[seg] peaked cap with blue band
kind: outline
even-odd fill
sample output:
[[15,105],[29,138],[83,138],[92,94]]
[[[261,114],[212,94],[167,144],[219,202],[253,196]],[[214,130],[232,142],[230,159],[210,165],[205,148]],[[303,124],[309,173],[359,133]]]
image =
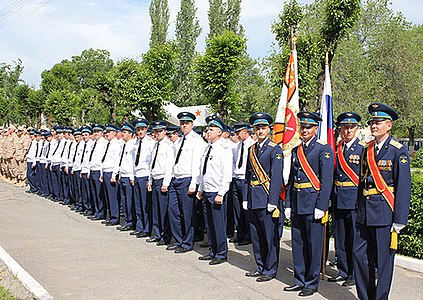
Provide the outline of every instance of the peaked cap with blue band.
[[81,129],[81,127],[77,128],[76,128],[73,133],[74,136],[79,135],[81,135],[82,134]]
[[189,112],[182,112],[178,113],[177,117],[179,120],[180,121],[193,121],[197,118],[196,117],[193,113]]
[[135,119],[132,123],[135,128],[147,127],[151,124],[144,118],[140,118],[142,119]]
[[105,126],[105,130],[108,131],[113,131],[117,132],[120,131],[120,127],[117,126],[117,125],[109,123],[106,123]]
[[300,125],[305,126],[318,126],[320,121],[322,121],[322,118],[321,118],[319,113],[309,112],[304,111],[300,111],[297,115],[297,116],[300,120]]
[[64,131],[64,127],[61,125],[56,125],[52,128],[54,129],[56,133],[63,133]]
[[378,121],[389,120],[394,121],[398,119],[399,117],[398,113],[392,108],[385,104],[376,102],[369,105],[368,110],[371,116],[369,122],[374,121]]
[[341,125],[344,124],[353,124],[357,125],[361,120],[361,116],[356,113],[352,112],[343,112],[345,113],[341,113],[337,118],[337,123]]
[[136,133],[134,132],[136,131],[134,126],[130,123],[128,122],[124,122],[121,128],[121,131],[128,131],[132,133]]
[[93,133],[92,129],[89,125],[85,125],[81,127],[81,133],[87,132],[87,133],[91,134]]
[[103,131],[105,130],[105,126],[101,124],[93,124],[92,129],[94,132],[99,131]]
[[168,125],[166,128],[167,133],[170,134],[176,132],[180,131],[179,130],[179,127],[171,125]]
[[221,129],[223,131],[225,130],[226,124],[215,114],[213,115],[209,115],[211,116],[206,117],[206,122],[208,127],[217,127]]
[[153,122],[152,127],[153,130],[166,130],[167,126],[168,125],[166,121],[161,120]]
[[44,131],[40,134],[44,137],[47,137],[51,135],[52,135],[51,131],[45,130],[47,131]]
[[243,129],[249,130],[249,124],[245,123],[237,123],[232,126],[235,132],[237,132]]
[[257,112],[259,113],[255,113],[250,116],[249,121],[250,125],[256,126],[259,125],[268,125],[268,126],[272,125],[273,121],[273,119],[268,113],[264,112]]

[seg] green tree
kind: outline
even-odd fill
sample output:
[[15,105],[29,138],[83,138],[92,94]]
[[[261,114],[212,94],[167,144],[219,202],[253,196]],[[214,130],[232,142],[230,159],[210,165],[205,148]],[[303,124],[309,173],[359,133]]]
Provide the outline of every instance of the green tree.
[[193,0],[182,0],[180,10],[178,13],[176,21],[176,44],[178,52],[178,57],[176,61],[176,72],[174,80],[175,92],[175,97],[174,101],[176,105],[184,106],[195,104],[199,101],[199,91],[193,75],[193,60],[196,53],[195,49],[198,37],[201,33],[201,29],[198,18],[196,16],[197,9]]
[[234,86],[244,53],[245,53],[246,42],[244,38],[231,31],[226,31],[222,34],[208,39],[205,55],[198,57],[196,69],[196,73],[197,79],[201,86],[207,101],[221,116],[225,120],[229,112],[234,110],[239,96],[235,93]]
[[47,116],[51,120],[53,120],[58,123],[63,124],[69,125],[75,123],[75,118],[74,116],[77,109],[77,103],[81,101],[76,94],[66,90],[55,90],[47,95],[46,102],[46,107],[45,111]]
[[16,91],[21,81],[20,79],[23,69],[22,62],[23,61],[19,60],[12,65],[4,63],[0,63],[0,122],[7,124],[14,123],[17,121],[21,121],[24,117],[20,113],[20,111],[17,106],[18,104],[15,97]]
[[227,0],[227,5],[226,3],[227,8],[226,15],[226,29],[232,31],[236,32],[237,34],[244,35],[244,30],[242,26],[240,24],[241,4],[241,0]]
[[167,40],[167,36],[169,24],[169,13],[168,0],[151,0],[150,8],[149,9],[152,26],[151,27],[150,48],[157,45],[164,44]]
[[209,31],[208,38],[210,38],[223,33],[226,27],[226,24],[227,18],[225,13],[226,9],[225,5],[223,1],[224,0],[209,0],[209,8],[208,15],[209,27]]

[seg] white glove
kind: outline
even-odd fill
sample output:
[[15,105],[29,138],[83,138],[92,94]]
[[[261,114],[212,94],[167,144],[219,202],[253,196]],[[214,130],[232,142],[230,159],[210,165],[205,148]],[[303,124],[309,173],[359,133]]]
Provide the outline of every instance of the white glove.
[[289,220],[291,217],[291,209],[292,208],[288,207],[286,209],[285,207],[284,215],[285,213],[285,218]]
[[248,202],[247,201],[243,201],[242,203],[242,207],[244,210],[248,210]]
[[400,232],[406,225],[401,224],[397,223],[393,223],[392,227],[391,228],[391,233],[394,229],[399,235]]
[[267,211],[271,213],[272,212],[277,208],[277,206],[269,203],[267,205]]
[[314,219],[319,220],[317,219],[321,219],[324,216],[325,212],[317,208],[315,208],[314,211]]

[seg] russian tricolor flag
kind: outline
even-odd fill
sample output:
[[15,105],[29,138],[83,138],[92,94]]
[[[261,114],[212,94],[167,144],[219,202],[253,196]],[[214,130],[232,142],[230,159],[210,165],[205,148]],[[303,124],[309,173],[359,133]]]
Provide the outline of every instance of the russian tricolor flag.
[[334,154],[335,152],[334,125],[333,114],[332,95],[331,86],[328,60],[326,57],[325,72],[325,76],[324,87],[321,102],[320,115],[321,113],[322,122],[320,122],[318,138],[328,143],[331,147]]

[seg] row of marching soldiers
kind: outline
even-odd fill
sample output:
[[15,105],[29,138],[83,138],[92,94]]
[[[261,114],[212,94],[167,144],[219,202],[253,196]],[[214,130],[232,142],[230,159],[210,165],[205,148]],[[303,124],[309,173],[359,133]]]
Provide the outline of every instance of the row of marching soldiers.
[[[394,262],[396,236],[407,223],[411,189],[410,160],[405,147],[393,140],[390,133],[398,114],[389,106],[379,103],[369,105],[370,118],[368,122],[374,140],[367,144],[355,137],[361,117],[351,111],[338,116],[341,138],[334,153],[329,145],[317,138],[320,115],[310,112],[299,112],[301,143],[293,149],[289,163],[290,176],[284,181],[284,155],[280,146],[272,142],[269,137],[273,120],[268,113],[254,113],[247,124],[235,124],[234,129],[239,139],[237,145],[223,137],[227,127],[216,114],[205,119],[208,125],[204,138],[193,131],[194,115],[188,112],[178,114],[181,136],[174,130],[169,130],[165,121],[156,121],[150,125],[146,119],[138,119],[119,128],[112,124],[84,126],[72,132],[60,126],[55,126],[55,137],[49,132],[42,133],[46,142],[40,144],[41,134],[36,131],[27,155],[30,191],[63,203],[94,220],[101,220],[107,226],[118,226],[117,230],[124,231],[179,254],[191,251],[202,219],[207,233],[209,252],[197,259],[216,266],[227,261],[228,248],[226,223],[228,214],[234,214],[237,236],[229,241],[244,245],[252,243],[257,268],[244,275],[265,283],[276,277],[278,269],[280,242],[284,217],[291,220],[294,284],[283,289],[288,292],[298,291],[300,296],[310,296],[317,292],[322,266],[324,221],[330,205],[333,216],[338,274],[328,279],[329,282],[343,281],[342,286],[356,285],[359,299],[387,299],[391,285]],[[287,181],[285,202],[281,201],[281,188]],[[228,208],[228,194],[232,194],[233,206]],[[255,139],[250,137],[249,126],[254,128]],[[152,128],[152,138],[147,134],[148,128]],[[123,210],[123,223],[118,217]]]
[[16,128],[13,124],[7,127],[1,126],[0,129],[0,176],[2,179],[20,186],[26,186],[26,153],[31,140],[24,127],[21,126]]

